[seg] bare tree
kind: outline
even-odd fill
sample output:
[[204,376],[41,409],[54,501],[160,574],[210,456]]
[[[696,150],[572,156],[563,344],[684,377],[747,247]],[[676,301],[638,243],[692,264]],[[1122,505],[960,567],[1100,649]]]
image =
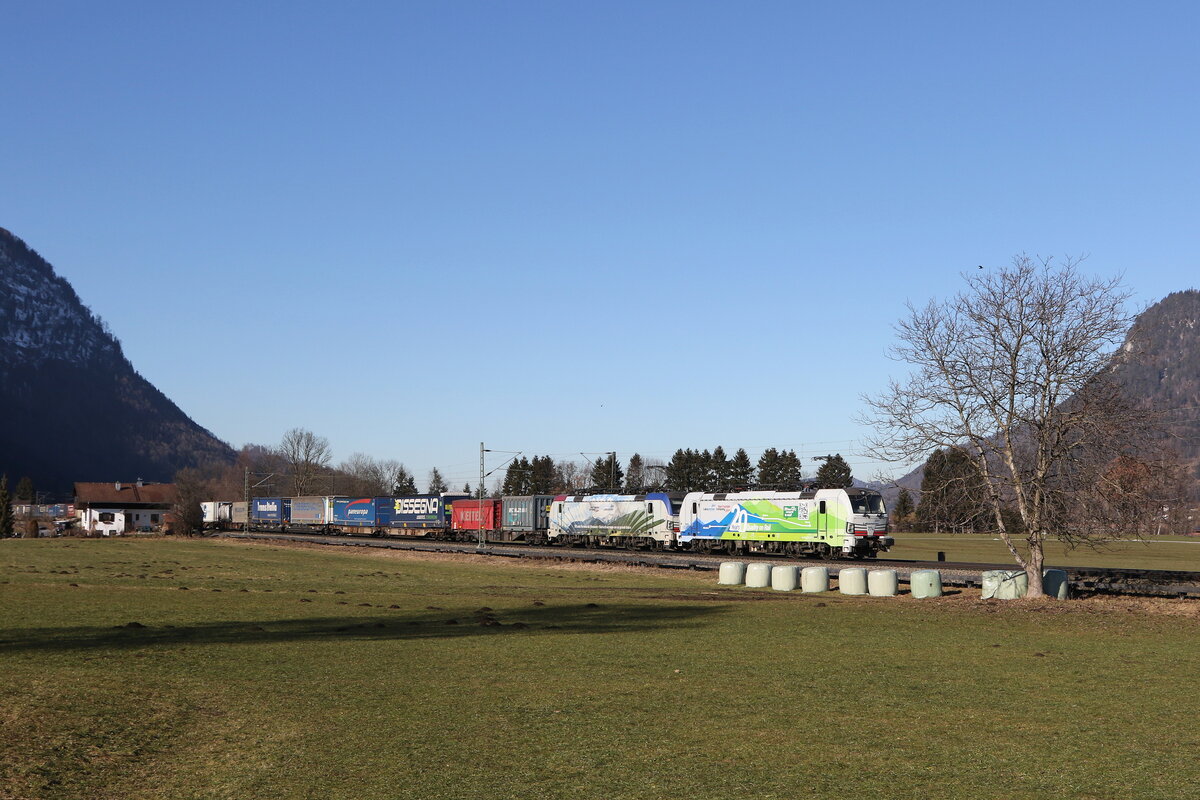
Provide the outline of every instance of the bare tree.
[[279,448],[279,453],[289,471],[293,484],[292,488],[295,496],[303,496],[314,490],[317,477],[328,468],[331,458],[331,449],[327,439],[302,428],[293,428],[284,435]]
[[204,529],[203,511],[200,504],[206,499],[207,480],[202,470],[194,468],[184,468],[175,474],[175,495],[172,507],[176,528],[176,532],[190,537]]
[[397,460],[379,460],[361,453],[354,453],[339,465],[338,471],[345,474],[345,491],[352,495],[373,496],[389,494],[395,486],[399,470],[405,469]]
[[[900,343],[892,348],[892,356],[915,367],[906,381],[891,380],[887,391],[862,398],[870,410],[865,419],[877,429],[870,452],[888,460],[913,463],[939,447],[964,454],[976,472],[992,522],[1016,561],[1028,574],[1030,596],[1043,596],[1044,541],[1051,533],[1073,545],[1125,532],[1159,502],[1152,495],[1165,484],[1158,480],[1169,472],[1164,462],[1137,449],[1147,438],[1148,417],[1134,407],[1105,369],[1133,320],[1126,305],[1130,295],[1118,279],[1093,279],[1080,273],[1077,258],[1061,264],[1020,255],[1008,266],[965,274],[967,288],[948,300],[914,308],[896,325]],[[1121,485],[1121,502],[1113,502],[1112,487]],[[1124,455],[1146,469],[1116,459]]]

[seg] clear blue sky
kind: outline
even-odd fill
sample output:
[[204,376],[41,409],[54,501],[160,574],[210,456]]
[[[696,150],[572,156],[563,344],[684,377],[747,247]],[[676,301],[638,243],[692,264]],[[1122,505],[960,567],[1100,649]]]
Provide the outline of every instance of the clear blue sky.
[[45,256],[115,331],[134,365],[200,423],[233,444],[275,442],[294,425],[328,436],[339,460],[356,451],[402,460],[421,478],[436,464],[458,484],[477,475],[477,445],[567,457],[606,449],[667,459],[676,447],[794,447],[806,456],[841,450],[862,478],[884,466],[854,456],[866,432],[852,420],[860,400],[904,368],[884,358],[904,302],[954,292],[960,270],[1009,261],[1013,254],[1089,254],[1088,269],[1103,276],[1123,272],[1141,304],[1199,283],[1200,7],[1194,3],[455,3],[5,2],[0,32],[0,222]]

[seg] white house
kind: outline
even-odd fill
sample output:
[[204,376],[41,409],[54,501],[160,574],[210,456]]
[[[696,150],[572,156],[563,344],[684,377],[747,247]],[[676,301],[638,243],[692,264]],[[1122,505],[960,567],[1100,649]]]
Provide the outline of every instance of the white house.
[[175,500],[176,488],[174,484],[149,483],[139,480],[133,483],[75,483],[75,507],[82,531],[92,531],[107,536],[142,531],[154,531],[161,530]]

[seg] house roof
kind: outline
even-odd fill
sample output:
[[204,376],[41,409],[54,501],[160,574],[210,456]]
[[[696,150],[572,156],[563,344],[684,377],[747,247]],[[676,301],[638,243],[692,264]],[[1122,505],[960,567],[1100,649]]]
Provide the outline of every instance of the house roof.
[[97,504],[112,505],[135,504],[170,505],[176,500],[176,484],[158,483],[144,483],[139,487],[135,482],[125,483],[109,482],[105,483],[75,483],[76,504]]

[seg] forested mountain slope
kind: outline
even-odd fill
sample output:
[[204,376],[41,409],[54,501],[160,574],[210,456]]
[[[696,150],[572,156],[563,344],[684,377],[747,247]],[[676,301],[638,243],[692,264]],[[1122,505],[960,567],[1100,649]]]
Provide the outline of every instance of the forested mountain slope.
[[178,468],[212,460],[232,460],[232,449],[196,423],[133,369],[116,340],[96,315],[85,307],[68,281],[55,273],[53,267],[9,231],[0,228],[0,471],[10,475],[10,483],[29,475],[38,489],[67,494],[75,481],[130,480],[137,477],[158,481],[170,480]]
[[[1193,502],[1200,501],[1200,290],[1191,289],[1173,293],[1147,309],[1137,317],[1122,346],[1114,355],[1108,368],[1132,399],[1161,421],[1169,438],[1170,446],[1183,462],[1188,479],[1187,488]],[[896,481],[918,499],[921,484],[922,469],[918,468]],[[886,495],[893,502],[898,490],[894,488]]]

